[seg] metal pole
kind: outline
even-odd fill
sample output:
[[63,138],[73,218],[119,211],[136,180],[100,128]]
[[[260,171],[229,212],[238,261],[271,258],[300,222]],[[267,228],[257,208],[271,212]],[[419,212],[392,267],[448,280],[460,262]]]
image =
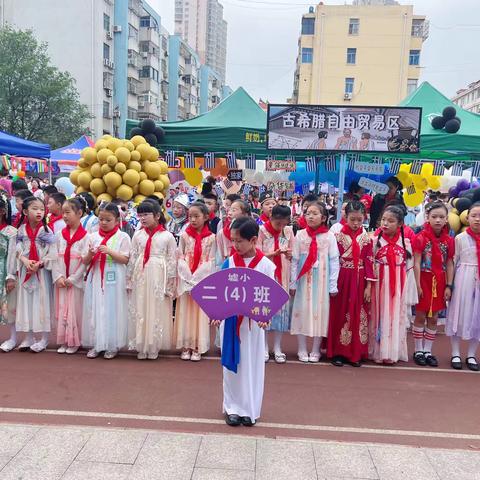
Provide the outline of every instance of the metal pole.
[[337,222],[341,221],[341,215],[344,193],[345,181],[347,161],[346,158],[346,154],[342,154],[340,157],[339,181],[339,190],[337,210]]

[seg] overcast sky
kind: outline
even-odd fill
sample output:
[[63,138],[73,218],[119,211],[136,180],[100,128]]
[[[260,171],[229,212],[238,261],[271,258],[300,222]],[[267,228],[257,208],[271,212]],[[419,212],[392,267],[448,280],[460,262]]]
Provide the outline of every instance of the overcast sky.
[[[224,16],[228,24],[227,67],[227,82],[234,89],[242,85],[256,99],[262,98],[274,102],[283,103],[292,93],[298,39],[302,14],[308,12],[308,6],[319,2],[308,3],[304,0],[220,0],[224,7]],[[427,80],[449,97],[453,96],[457,90],[480,78],[480,0],[400,0],[401,4],[413,4],[415,14],[425,14],[430,22],[430,36],[424,45],[421,59],[422,71],[420,81]],[[164,25],[172,34],[174,29],[174,0],[150,0],[151,4],[159,11]],[[343,4],[342,0],[324,0],[324,4]]]

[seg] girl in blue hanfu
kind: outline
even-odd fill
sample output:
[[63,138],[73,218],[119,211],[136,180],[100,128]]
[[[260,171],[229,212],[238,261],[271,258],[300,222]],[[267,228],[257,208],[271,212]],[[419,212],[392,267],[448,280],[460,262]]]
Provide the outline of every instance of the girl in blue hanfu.
[[[260,416],[263,397],[265,368],[264,356],[265,338],[264,329],[268,327],[268,323],[256,322],[244,317],[229,317],[221,326],[223,378],[223,407],[226,423],[231,426],[253,426]],[[252,268],[273,278],[276,266],[256,248],[259,231],[259,227],[252,218],[244,217],[234,221],[231,231],[233,244],[235,249],[234,254],[225,260],[222,268],[236,268],[241,267]],[[213,325],[220,325],[221,321],[212,321]]]

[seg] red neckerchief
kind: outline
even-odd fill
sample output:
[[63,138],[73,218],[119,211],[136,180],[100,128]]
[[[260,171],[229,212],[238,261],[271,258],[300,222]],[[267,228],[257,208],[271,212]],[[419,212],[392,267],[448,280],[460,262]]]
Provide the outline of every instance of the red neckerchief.
[[186,233],[190,236],[195,239],[193,262],[191,266],[191,272],[194,273],[199,266],[202,254],[202,240],[213,234],[205,223],[200,234],[190,225],[186,228]]
[[8,226],[8,224],[4,222],[5,223],[1,223],[0,226],[0,231],[4,229]]
[[355,269],[357,272],[359,263],[361,251],[360,247],[357,241],[357,237],[363,232],[363,228],[361,227],[355,231],[352,230],[348,224],[345,224],[342,229],[341,232],[351,238],[352,252],[353,261]]
[[395,248],[397,245],[398,240],[400,236],[400,230],[399,228],[393,238],[382,234],[382,238],[387,242],[386,249],[386,255],[387,261],[389,268],[389,276],[390,294],[392,297],[395,295],[396,285],[396,257]]
[[[100,261],[101,283],[102,291],[104,286],[104,276],[106,261],[106,254],[97,251],[93,257],[89,266],[86,273],[85,278],[87,278],[90,272],[98,261]],[[101,229],[99,229],[98,233],[103,239],[99,246],[106,245],[109,239],[113,237],[119,230],[119,225],[116,225],[115,228],[108,232],[106,232]]]
[[231,232],[230,227],[231,223],[230,219],[226,218],[223,223],[223,233],[226,238],[230,241],[231,241]]
[[472,237],[476,244],[477,256],[477,262],[478,270],[480,273],[480,234],[477,234],[472,231],[471,227],[467,227],[466,232]]
[[215,211],[214,213],[213,211],[209,213],[209,220],[214,220],[216,217]]
[[150,229],[144,228],[144,230],[148,236],[147,242],[146,242],[143,260],[143,267],[144,269],[148,261],[150,256],[152,240],[154,235],[159,232],[163,232],[167,230],[165,228],[163,225],[159,224],[156,228],[152,229]]
[[268,222],[270,220],[269,217],[267,217],[265,213],[262,213],[260,216],[260,221],[264,224]]
[[[257,266],[264,256],[264,255],[258,248],[256,250],[255,258],[254,256],[247,267],[244,258],[235,250],[232,256],[235,267],[249,268],[253,269]],[[240,327],[243,320],[243,316],[237,315],[237,322],[236,331],[238,338],[240,335]]]
[[[43,226],[43,222],[39,222],[35,230],[32,229],[29,222],[26,222],[25,229],[26,229],[26,233],[30,241],[29,260],[39,261],[39,257],[38,252],[36,246],[36,238],[40,230]],[[24,282],[25,283],[31,278],[31,274],[27,273],[25,277]]]
[[15,228],[19,228],[21,224],[20,221],[21,217],[21,213],[17,213],[14,218],[12,222],[12,223]]
[[297,222],[299,228],[301,229],[305,229],[307,226],[307,225],[304,215],[300,216]]
[[340,220],[340,223],[342,226],[346,226],[347,225],[347,221],[342,217]]
[[[268,221],[263,225],[266,230],[274,239],[274,249],[275,251],[280,248],[279,241],[280,237],[282,233],[282,230],[279,231],[275,230],[270,221]],[[273,263],[276,265],[275,277],[280,285],[282,282],[282,264],[281,255],[277,255],[272,258]]]
[[66,270],[66,278],[68,278],[70,274],[71,247],[77,242],[84,238],[87,234],[86,230],[85,230],[81,224],[80,224],[74,234],[71,238],[71,232],[69,227],[62,229],[62,235],[65,240],[67,244],[64,255],[64,259]]
[[58,215],[58,216],[51,214],[51,215],[49,218],[48,224],[49,226],[52,230],[52,232],[54,228],[54,224],[58,221],[62,219],[62,215]]
[[310,271],[317,260],[318,252],[317,238],[316,238],[318,234],[322,234],[328,232],[328,228],[324,225],[322,225],[314,230],[308,224],[305,230],[311,239],[311,242],[309,248],[309,252],[306,259],[304,264],[296,280],[298,280],[304,275]]
[[429,223],[425,223],[423,229],[423,233],[426,238],[431,242],[432,250],[431,269],[435,277],[439,277],[444,274],[443,269],[443,257],[442,252],[440,248],[440,243],[444,243],[448,245],[449,237],[449,230],[447,225],[444,226],[441,231],[439,236],[436,235]]

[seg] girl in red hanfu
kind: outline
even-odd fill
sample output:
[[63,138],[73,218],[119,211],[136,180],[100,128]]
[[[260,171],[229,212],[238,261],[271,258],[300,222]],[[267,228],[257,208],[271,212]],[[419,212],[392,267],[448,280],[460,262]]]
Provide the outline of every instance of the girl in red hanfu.
[[416,288],[407,281],[407,270],[413,268],[412,251],[410,240],[405,237],[403,229],[404,211],[396,206],[390,206],[385,209],[381,219],[381,230],[374,238],[374,244],[375,264],[378,281],[373,284],[370,337],[369,338],[369,356],[377,363],[384,363],[391,364],[408,360],[406,334],[406,330],[408,322],[407,306],[415,303],[412,297],[416,296]]
[[[453,238],[449,236],[449,229],[447,223],[448,210],[443,202],[432,202],[425,207],[426,222],[422,230],[417,236],[414,242],[414,269],[419,299],[416,309],[415,321],[412,330],[415,343],[415,351],[413,357],[416,364],[422,366],[428,365],[434,367],[438,367],[438,362],[431,352],[437,329],[438,312],[446,308],[446,301],[451,299],[454,268],[453,261],[455,250],[455,246]],[[427,324],[425,328],[425,319]]]
[[336,366],[343,366],[344,362],[348,362],[353,366],[357,367],[361,366],[361,361],[368,358],[368,325],[370,317],[371,282],[375,280],[373,269],[373,253],[372,242],[368,234],[362,226],[366,213],[365,207],[360,201],[354,201],[347,204],[345,209],[346,223],[340,232],[335,235],[340,255],[340,271],[338,281],[338,295],[331,299],[328,340],[327,341],[327,356],[332,359],[332,364]]

